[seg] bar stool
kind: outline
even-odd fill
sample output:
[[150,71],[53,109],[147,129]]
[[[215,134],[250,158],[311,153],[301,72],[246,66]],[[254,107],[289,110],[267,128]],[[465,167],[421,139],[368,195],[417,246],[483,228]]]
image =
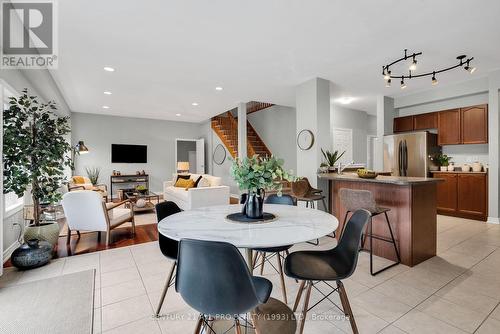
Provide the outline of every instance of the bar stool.
[[315,201],[322,201],[322,203],[326,212],[329,212],[328,208],[325,201],[325,197],[322,193],[322,190],[318,189],[312,187],[307,178],[304,177],[296,181],[291,183],[292,194],[298,201],[302,201],[306,202],[306,207],[312,206],[310,207],[315,209]]
[[[379,273],[397,265],[401,262],[400,254],[398,250],[387,212],[391,209],[378,206],[373,196],[372,192],[365,190],[356,190],[343,188],[339,190],[339,194],[341,203],[347,210],[345,215],[340,237],[341,237],[345,228],[347,217],[350,212],[354,212],[359,209],[364,209],[370,212],[371,214],[370,220],[368,226],[368,232],[364,233],[361,244],[361,250],[365,250],[364,247],[367,235],[370,240],[370,247],[369,251],[370,255],[370,272],[372,276],[376,275]],[[373,239],[379,240],[393,244],[396,255],[397,261],[375,272],[373,270]],[[373,235],[372,223],[373,217],[381,214],[384,214],[390,234],[390,239],[374,235]]]

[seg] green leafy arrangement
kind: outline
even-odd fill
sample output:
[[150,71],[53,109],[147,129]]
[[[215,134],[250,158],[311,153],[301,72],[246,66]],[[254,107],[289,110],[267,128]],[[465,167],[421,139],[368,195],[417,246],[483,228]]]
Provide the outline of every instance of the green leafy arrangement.
[[[70,132],[69,117],[60,117],[55,113],[56,107],[55,102],[40,103],[37,97],[28,95],[28,90],[24,89],[20,97],[9,97],[9,108],[4,110],[3,117],[3,153],[4,173],[3,177],[4,187],[4,193],[14,192],[20,198],[29,188],[33,199],[34,208],[38,207],[40,203],[54,203],[60,200],[62,195],[59,189],[66,180],[64,172],[65,167],[72,167],[72,162],[70,156],[71,146],[66,137]],[[34,221],[37,226],[40,222],[38,210],[34,210]]]
[[94,186],[98,184],[98,182],[100,174],[101,169],[98,167],[86,167],[85,169],[88,177]]
[[345,151],[340,154],[339,154],[338,150],[331,152],[327,150],[325,152],[322,148],[321,151],[325,160],[325,162],[322,162],[320,166],[323,167],[334,167],[335,163],[345,154]]
[[450,161],[452,158],[445,154],[441,154],[441,153],[436,155],[435,159],[440,166],[448,166]]
[[282,186],[283,186],[282,181],[287,181],[292,182],[296,180],[291,171],[287,171],[283,168],[284,160],[273,156],[269,157],[260,157],[256,154],[252,158],[234,159],[231,168],[231,175],[237,183],[241,190],[247,190],[253,194],[257,194],[259,189],[270,190],[277,190],[279,196],[281,196]]

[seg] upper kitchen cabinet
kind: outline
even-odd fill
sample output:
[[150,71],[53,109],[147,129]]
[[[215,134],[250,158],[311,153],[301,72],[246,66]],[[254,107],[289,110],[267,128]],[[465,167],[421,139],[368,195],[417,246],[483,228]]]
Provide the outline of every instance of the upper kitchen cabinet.
[[462,132],[462,144],[479,144],[488,142],[488,105],[479,105],[476,106],[461,108],[461,120],[462,124],[461,128]]
[[438,114],[438,145],[461,144],[461,114],[460,109],[450,109],[452,110],[440,111]]
[[438,113],[436,112],[432,112],[434,113],[429,113],[414,115],[414,130],[418,130],[435,129],[438,127]]
[[400,117],[394,118],[393,127],[393,133],[412,131],[414,130],[414,116],[406,116],[404,117]]

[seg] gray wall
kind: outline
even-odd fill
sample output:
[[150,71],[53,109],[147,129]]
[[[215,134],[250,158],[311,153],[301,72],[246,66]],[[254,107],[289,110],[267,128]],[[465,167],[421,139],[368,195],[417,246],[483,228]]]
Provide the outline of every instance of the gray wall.
[[372,115],[368,115],[366,112],[348,108],[337,105],[333,105],[331,109],[332,114],[331,119],[331,124],[332,128],[341,128],[352,129],[353,139],[353,159],[355,163],[367,163],[367,135],[376,135],[376,117]]
[[296,112],[294,108],[282,106],[274,106],[258,112],[256,112],[248,115],[248,120],[253,127],[267,146],[274,156],[284,159],[284,167],[288,170],[296,171],[297,165],[297,154],[295,133],[296,129]]
[[[145,170],[150,176],[150,189],[155,192],[161,192],[163,188],[163,181],[170,180],[176,168],[175,155],[175,138],[194,139],[203,137],[203,130],[200,124],[135,118],[119,117],[80,113],[72,113],[72,143],[83,140],[89,149],[89,154],[77,156],[75,175],[86,175],[85,167],[101,167],[100,182],[109,185],[109,178],[113,170],[119,170],[123,174],[133,174],[137,170]],[[148,145],[148,162],[144,164],[111,163],[111,147],[112,143]]]
[[[192,141],[177,141],[177,161],[188,162],[189,160],[189,151],[196,151],[196,142]],[[192,167],[194,166],[189,166]]]

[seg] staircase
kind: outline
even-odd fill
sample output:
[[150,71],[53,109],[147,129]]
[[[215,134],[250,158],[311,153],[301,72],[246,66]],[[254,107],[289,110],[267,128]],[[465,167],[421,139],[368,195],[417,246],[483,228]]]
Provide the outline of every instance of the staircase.
[[[211,123],[212,128],[224,144],[233,158],[238,156],[238,123],[236,118],[229,112],[213,117]],[[256,154],[262,156],[270,156],[271,152],[270,151],[249,122],[247,120],[247,154],[249,158]]]

